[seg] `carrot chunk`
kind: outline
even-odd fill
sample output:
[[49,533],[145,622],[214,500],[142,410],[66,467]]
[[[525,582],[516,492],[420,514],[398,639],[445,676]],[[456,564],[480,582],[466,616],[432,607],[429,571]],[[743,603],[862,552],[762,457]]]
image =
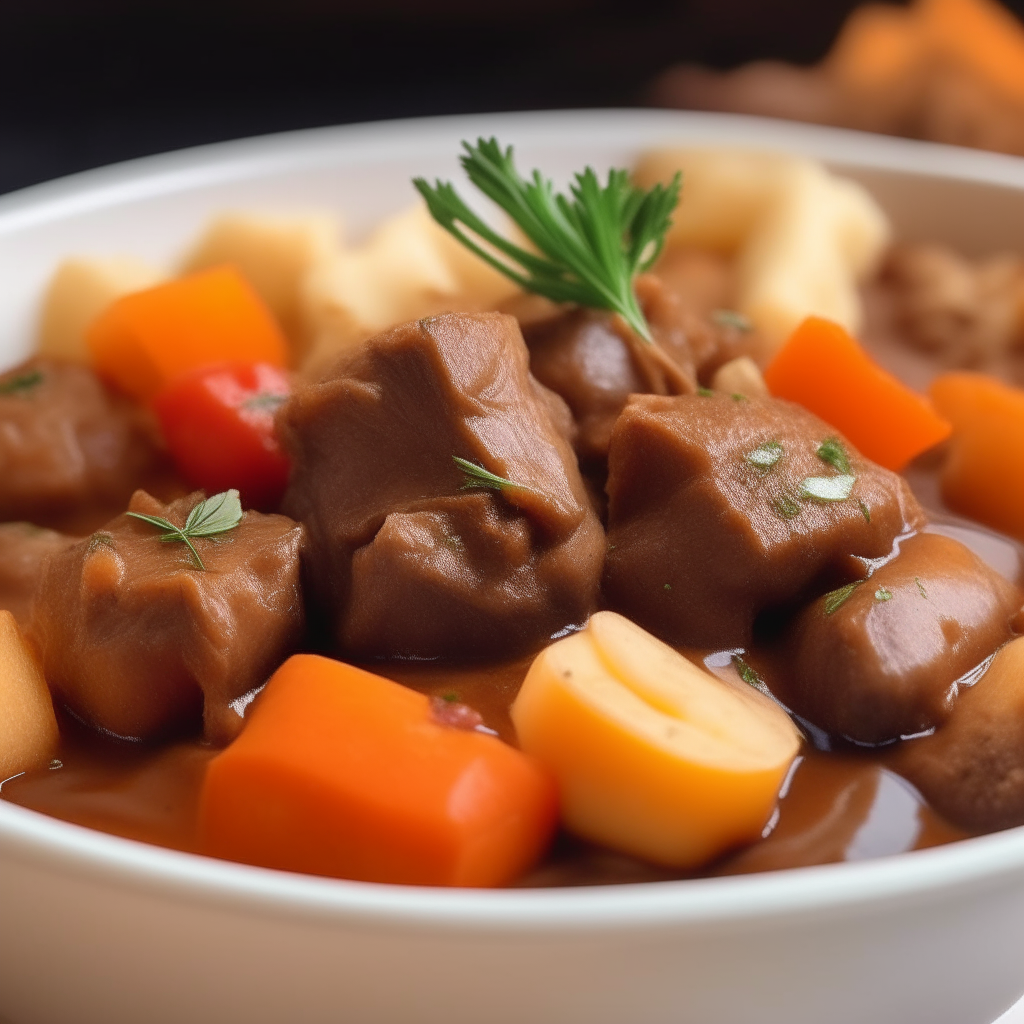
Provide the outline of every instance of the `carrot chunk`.
[[316,655],[295,655],[276,672],[257,701],[239,738],[209,764],[201,797],[200,826],[206,849],[213,855],[269,867],[376,882],[461,886],[495,886],[510,882],[542,855],[558,817],[553,783],[535,761],[489,734],[448,724],[444,716],[434,716],[428,697],[355,667]]
[[941,485],[944,500],[953,510],[1024,540],[1024,390],[1009,386],[985,374],[968,372],[949,372],[935,379],[929,390],[934,405],[953,425],[949,456],[943,470]]
[[253,289],[233,267],[223,266],[190,275],[116,299],[88,328],[86,339],[96,370],[126,392],[141,400],[148,400],[182,373],[208,364],[226,361],[266,362],[283,368],[287,362],[287,346],[281,330]]
[[912,391],[872,361],[854,339],[839,325],[819,317],[809,317],[794,331],[763,374],[771,394],[800,404],[838,429],[866,457],[893,471],[900,471],[910,460],[950,436],[951,425],[935,413],[928,400]]

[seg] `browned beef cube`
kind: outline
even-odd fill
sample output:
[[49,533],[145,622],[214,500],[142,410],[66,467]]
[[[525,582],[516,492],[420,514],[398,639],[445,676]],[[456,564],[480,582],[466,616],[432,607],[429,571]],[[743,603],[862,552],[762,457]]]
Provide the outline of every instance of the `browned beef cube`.
[[114,508],[122,507],[139,483],[140,476],[162,468],[163,456],[157,445],[155,429],[135,403],[110,391],[87,366],[34,358],[0,377],[0,520],[24,519],[52,524],[91,505],[100,505],[108,516]]
[[612,428],[631,393],[674,394],[696,391],[695,363],[709,358],[720,346],[719,330],[705,319],[683,307],[678,297],[651,274],[638,279],[637,292],[657,345],[644,344],[619,318],[605,311],[574,308],[523,327],[530,354],[530,369],[540,382],[565,399],[578,426],[575,448],[582,460],[605,459]]
[[45,529],[26,522],[0,524],[0,608],[11,611],[23,629],[27,628],[32,602],[40,581],[45,560],[52,554],[73,543],[74,539],[52,530]]
[[[449,314],[392,328],[344,356],[327,379],[298,390],[279,416],[279,432],[294,464],[284,509],[305,524],[309,533],[309,575],[317,598],[327,610],[337,645],[362,657],[495,657],[541,643],[557,631],[584,620],[595,605],[604,547],[603,532],[592,510],[571,449],[551,410],[558,401],[529,375],[527,351],[515,319],[501,314]],[[464,458],[515,484],[497,489],[470,487],[453,457]]]
[[758,613],[792,603],[864,576],[863,561],[890,555],[895,537],[921,524],[922,514],[903,479],[863,458],[828,425],[799,406],[774,398],[737,399],[721,394],[674,397],[634,396],[613,431],[609,457],[609,522],[605,593],[608,604],[671,643],[723,648],[749,645]]
[[[198,569],[184,543],[162,543],[159,529],[123,514],[110,522],[105,529],[64,549],[48,560],[33,611],[30,634],[42,657],[45,677],[55,693],[80,719],[118,736],[149,739],[203,722],[205,738],[217,744],[229,741],[241,726],[244,703],[231,704],[260,686],[303,639],[304,621],[300,579],[301,526],[284,516],[247,512],[238,527],[215,537],[193,540],[206,569]],[[141,491],[132,496],[129,510],[166,518],[180,527],[202,495],[193,495],[165,506]]]
[[957,682],[1012,636],[1011,621],[1021,607],[1022,593],[957,540],[927,532],[902,541],[899,555],[862,582],[831,593],[811,604],[796,620],[790,634],[783,698],[793,710],[828,732],[866,743],[879,743],[927,730],[946,720],[958,696]]
[[971,686],[963,689],[948,721],[932,735],[900,744],[892,760],[893,766],[918,787],[931,804],[950,821],[970,831],[986,832],[1024,824],[1024,636],[1002,647],[986,673]]

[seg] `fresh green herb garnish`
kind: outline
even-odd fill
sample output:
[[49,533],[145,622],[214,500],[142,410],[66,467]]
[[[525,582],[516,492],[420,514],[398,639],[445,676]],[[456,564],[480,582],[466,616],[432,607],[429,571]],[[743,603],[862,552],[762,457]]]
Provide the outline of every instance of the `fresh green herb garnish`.
[[819,502],[836,502],[843,501],[849,498],[856,478],[852,475],[845,474],[829,477],[807,477],[800,484],[800,497]]
[[862,499],[858,501],[860,509],[867,523],[871,523],[871,512],[869,507]]
[[745,460],[759,469],[766,470],[773,467],[783,455],[783,446],[777,440],[771,440],[764,443],[744,456]]
[[924,599],[927,599],[928,597],[926,590],[919,577],[914,577],[917,588]]
[[211,497],[195,506],[188,516],[184,527],[179,527],[164,518],[129,511],[127,515],[145,522],[164,531],[159,540],[165,543],[182,542],[187,545],[197,567],[202,571],[206,568],[192,542],[192,538],[207,537],[227,532],[239,525],[243,515],[237,490],[232,489]]
[[697,394],[702,397],[712,397],[715,395],[715,391],[710,388],[702,386],[697,387]]
[[666,591],[671,591],[672,587],[670,583],[665,583],[663,589]]
[[743,402],[748,400],[746,396],[742,394],[738,393],[732,393],[731,397],[734,401],[739,402]]
[[243,409],[257,412],[268,412],[273,413],[288,399],[287,395],[266,392],[257,394],[246,400],[242,405]]
[[783,519],[792,519],[799,515],[802,510],[801,506],[790,494],[784,493],[775,497],[771,503],[773,510]]
[[735,310],[727,309],[717,309],[712,312],[711,317],[712,321],[718,326],[732,328],[742,332],[748,332],[752,330],[752,325],[750,320],[741,313]]
[[96,532],[90,536],[87,548],[87,554],[91,554],[101,547],[114,549],[114,541],[111,534],[104,532]]
[[[525,289],[557,301],[618,312],[641,338],[651,343],[650,331],[633,289],[634,277],[649,268],[660,254],[680,192],[681,176],[677,173],[669,185],[643,190],[631,184],[627,170],[611,169],[604,187],[591,167],[575,175],[570,197],[555,192],[553,183],[535,170],[529,180],[521,177],[514,165],[512,147],[503,150],[496,138],[478,139],[476,147],[463,141],[464,155],[459,159],[471,182],[507,212],[540,253],[530,252],[497,233],[462,200],[451,183],[417,178],[412,182],[424,198],[433,218],[471,251]],[[473,236],[498,252],[505,260],[484,248]]]
[[524,485],[499,476],[472,462],[453,455],[453,460],[463,473],[465,478],[461,488],[462,490],[484,487],[502,492],[510,488],[529,489]]
[[886,587],[881,587],[874,593],[875,600],[882,602],[891,600],[893,598],[893,594]]
[[454,703],[458,702],[459,698],[457,693],[452,692],[448,692],[440,696],[442,700],[448,703]]
[[733,654],[731,660],[736,670],[743,682],[766,695],[771,696],[769,689],[757,671],[738,654]]
[[826,594],[824,598],[824,609],[826,616],[830,616],[844,604],[863,581],[856,581],[834,590]]
[[0,382],[0,395],[23,395],[31,391],[43,382],[44,376],[40,370],[34,370],[26,373],[16,375]]
[[822,442],[816,453],[819,459],[831,466],[841,474],[850,475],[851,469],[848,454],[838,438],[831,437]]

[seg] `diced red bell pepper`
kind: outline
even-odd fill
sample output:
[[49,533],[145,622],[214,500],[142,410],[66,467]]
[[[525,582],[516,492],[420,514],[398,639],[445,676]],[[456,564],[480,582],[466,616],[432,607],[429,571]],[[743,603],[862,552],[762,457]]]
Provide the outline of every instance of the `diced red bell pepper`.
[[204,367],[181,376],[160,393],[153,402],[167,445],[178,469],[188,482],[212,494],[237,487],[245,505],[260,509],[273,509],[280,500],[288,480],[289,462],[279,446],[274,429],[274,414],[291,392],[286,373],[271,364],[233,362]]

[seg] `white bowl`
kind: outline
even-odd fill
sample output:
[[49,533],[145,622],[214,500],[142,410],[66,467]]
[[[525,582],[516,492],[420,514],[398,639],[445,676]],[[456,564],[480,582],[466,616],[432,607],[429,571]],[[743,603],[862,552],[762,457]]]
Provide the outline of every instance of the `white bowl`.
[[[1024,992],[1024,828],[892,858],[739,877],[565,890],[463,891],[374,885],[292,875],[178,853],[76,827],[0,801],[0,1014],[15,1024],[337,1024],[417,1024],[574,1024],[988,1024]],[[490,133],[516,146],[520,162],[565,177],[583,164],[627,166],[645,146],[684,142],[784,149],[818,156],[867,184],[890,212],[902,237],[946,240],[969,252],[1018,247],[1024,234],[1024,160],[828,129],[729,116],[647,111],[615,111],[465,117],[366,125],[274,136],[145,159],[25,190],[0,200],[0,362],[9,363],[28,350],[40,291],[55,262],[68,253],[130,252],[161,260],[175,254],[210,212],[225,208],[333,206],[356,233],[413,200],[410,176],[456,176],[459,140]]]

